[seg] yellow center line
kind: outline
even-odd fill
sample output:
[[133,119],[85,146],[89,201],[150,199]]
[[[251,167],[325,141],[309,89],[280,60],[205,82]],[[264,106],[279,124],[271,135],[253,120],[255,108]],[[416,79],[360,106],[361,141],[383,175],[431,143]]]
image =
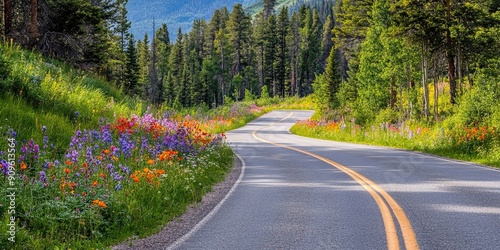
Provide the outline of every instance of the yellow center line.
[[[402,233],[406,249],[411,250],[418,250],[419,248],[414,231],[413,230],[410,222],[403,210],[395,200],[383,189],[368,178],[349,168],[331,160],[313,153],[296,148],[272,142],[261,138],[257,136],[257,132],[267,127],[272,126],[285,120],[292,116],[294,112],[291,112],[288,116],[277,122],[253,131],[252,135],[255,139],[280,147],[296,151],[318,159],[334,167],[347,174],[357,182],[370,194],[377,204],[381,213],[386,233],[388,248],[390,250],[395,250],[400,249],[399,240],[391,211],[392,210],[400,226]],[[389,204],[390,208],[387,206],[386,202]]]

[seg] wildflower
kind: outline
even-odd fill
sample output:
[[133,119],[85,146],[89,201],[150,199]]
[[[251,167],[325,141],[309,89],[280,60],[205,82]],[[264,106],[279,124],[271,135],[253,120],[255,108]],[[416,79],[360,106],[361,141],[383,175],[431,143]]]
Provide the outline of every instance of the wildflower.
[[67,165],[71,165],[74,163],[69,160],[66,160],[65,164]]
[[152,165],[156,162],[155,161],[154,159],[151,159],[147,161],[147,164]]
[[107,174],[101,173],[100,176],[100,178],[105,179],[106,175]]
[[66,174],[68,174],[72,171],[68,168],[65,168],[64,170]]
[[40,171],[39,173],[40,175],[39,182],[44,183],[48,180],[47,179],[46,175],[44,171]]
[[107,208],[107,206],[104,202],[97,199],[93,201],[93,204],[98,206],[102,208]]
[[132,174],[131,173],[130,177],[134,182],[138,183],[139,182],[139,178],[137,177],[136,173]]
[[42,126],[42,132],[45,133],[47,129],[46,126]]
[[86,195],[87,197],[87,194],[84,190],[81,195],[85,197]]
[[116,191],[118,191],[122,189],[121,183],[118,183],[115,188]]
[[26,163],[23,162],[25,161],[21,162],[20,167],[21,170],[23,170],[27,169],[27,167]]
[[96,187],[98,184],[98,182],[97,181],[93,181],[92,186],[92,187]]

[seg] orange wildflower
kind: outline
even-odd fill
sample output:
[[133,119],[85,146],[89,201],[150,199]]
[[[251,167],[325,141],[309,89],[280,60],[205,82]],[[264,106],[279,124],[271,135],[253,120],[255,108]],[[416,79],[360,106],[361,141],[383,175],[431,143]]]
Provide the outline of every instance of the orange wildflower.
[[86,168],[88,167],[87,163],[83,163],[83,167]]
[[74,163],[69,160],[66,160],[65,164],[67,165],[71,165]]
[[92,186],[95,187],[99,184],[98,183],[97,181],[93,181]]
[[86,196],[88,194],[85,192],[86,191],[82,192],[82,196]]
[[98,160],[102,160],[104,158],[100,155],[96,158],[98,158]]
[[102,179],[105,179],[106,175],[107,174],[101,173],[100,176]]
[[156,162],[155,161],[154,159],[151,159],[146,162],[146,163],[150,165],[152,165]]
[[107,208],[107,206],[104,202],[97,199],[93,201],[93,204],[103,208]]
[[25,170],[27,167],[27,165],[23,162],[25,161],[21,162],[20,167],[21,170]]
[[68,174],[72,171],[70,169],[66,168],[64,170],[66,174]]
[[139,179],[135,173],[133,175],[132,173],[130,177],[134,182],[138,183],[139,181]]

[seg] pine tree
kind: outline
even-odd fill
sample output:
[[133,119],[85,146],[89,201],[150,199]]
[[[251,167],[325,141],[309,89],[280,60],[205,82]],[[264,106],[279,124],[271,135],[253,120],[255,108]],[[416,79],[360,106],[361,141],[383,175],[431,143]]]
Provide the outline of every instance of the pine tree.
[[300,63],[300,54],[301,56],[300,47],[301,40],[300,29],[300,22],[301,24],[300,15],[296,12],[292,14],[290,26],[290,31],[289,35],[287,39],[289,45],[290,67],[290,85],[288,89],[286,89],[286,95],[290,96],[297,95],[301,92],[299,82],[300,84],[299,78],[301,74],[299,65]]
[[115,32],[119,35],[120,39],[120,47],[122,51],[125,51],[127,37],[130,33],[128,32],[131,27],[131,22],[129,21],[127,16],[128,14],[126,7],[128,0],[117,0],[115,3],[116,7],[117,15],[116,13],[117,24],[115,28]]
[[288,18],[288,7],[283,7],[280,12],[278,17],[276,31],[277,40],[276,49],[276,56],[275,69],[277,88],[277,94],[282,97],[287,96],[285,89],[289,89],[290,82],[289,78],[290,66],[289,64],[290,62],[287,37],[289,36],[290,30],[290,22]]
[[167,103],[171,106],[176,105],[174,106],[181,105],[179,98],[182,98],[182,94],[184,91],[183,78],[184,58],[183,39],[182,30],[179,28],[176,41],[172,47],[171,52],[169,58],[169,71],[165,88],[165,99]]
[[[231,79],[238,74],[243,75],[243,70],[249,63],[249,56],[251,33],[251,24],[250,17],[246,15],[241,4],[236,4],[234,6],[228,22],[227,27],[229,42],[231,45],[232,51],[231,55],[232,59],[232,64],[230,74]],[[245,85],[244,87],[243,84],[241,89],[237,90],[243,95]]]
[[274,8],[276,4],[276,0],[263,0],[264,4],[264,7],[262,11],[264,19],[265,19],[269,18],[273,13],[274,15]]
[[151,59],[149,51],[149,39],[147,33],[145,33],[143,40],[139,41],[138,40],[137,47],[138,54],[139,74],[139,85],[140,93],[142,98],[147,98],[146,93],[147,95],[146,89],[149,82],[149,75],[150,71]]
[[126,50],[127,60],[124,75],[124,79],[126,79],[125,84],[124,90],[126,94],[133,95],[140,95],[139,80],[139,74],[140,68],[138,63],[137,52],[135,42],[133,35],[130,35],[128,41]]
[[321,60],[320,60],[322,68],[325,68],[327,63],[327,59],[331,53],[331,49],[333,46],[333,33],[334,23],[333,19],[331,15],[328,15],[328,16],[323,26],[323,30],[321,44],[322,55],[321,56]]

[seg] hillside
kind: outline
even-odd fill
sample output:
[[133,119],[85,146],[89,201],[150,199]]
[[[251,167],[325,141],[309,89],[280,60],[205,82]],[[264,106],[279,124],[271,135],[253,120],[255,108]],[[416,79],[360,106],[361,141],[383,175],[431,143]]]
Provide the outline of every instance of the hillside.
[[260,0],[218,0],[214,1],[210,0],[188,0],[184,1],[168,0],[129,0],[127,5],[128,17],[132,24],[131,32],[136,38],[141,39],[146,31],[151,36],[153,28],[152,24],[155,19],[158,27],[162,23],[166,23],[169,29],[171,39],[175,39],[177,33],[177,29],[180,27],[184,33],[190,30],[194,19],[203,19],[208,20],[216,9],[226,7],[231,11],[233,4],[242,3],[246,7]]
[[93,127],[98,124],[100,116],[112,118],[114,114],[128,115],[136,111],[139,105],[110,84],[96,77],[82,73],[63,63],[43,57],[39,54],[23,50],[19,46],[0,44],[0,118],[3,122],[0,126],[0,139],[10,128],[17,132],[19,139],[26,140],[32,138],[42,140],[42,126],[45,126],[54,146],[58,148],[65,148],[74,132],[76,127],[82,129]]

